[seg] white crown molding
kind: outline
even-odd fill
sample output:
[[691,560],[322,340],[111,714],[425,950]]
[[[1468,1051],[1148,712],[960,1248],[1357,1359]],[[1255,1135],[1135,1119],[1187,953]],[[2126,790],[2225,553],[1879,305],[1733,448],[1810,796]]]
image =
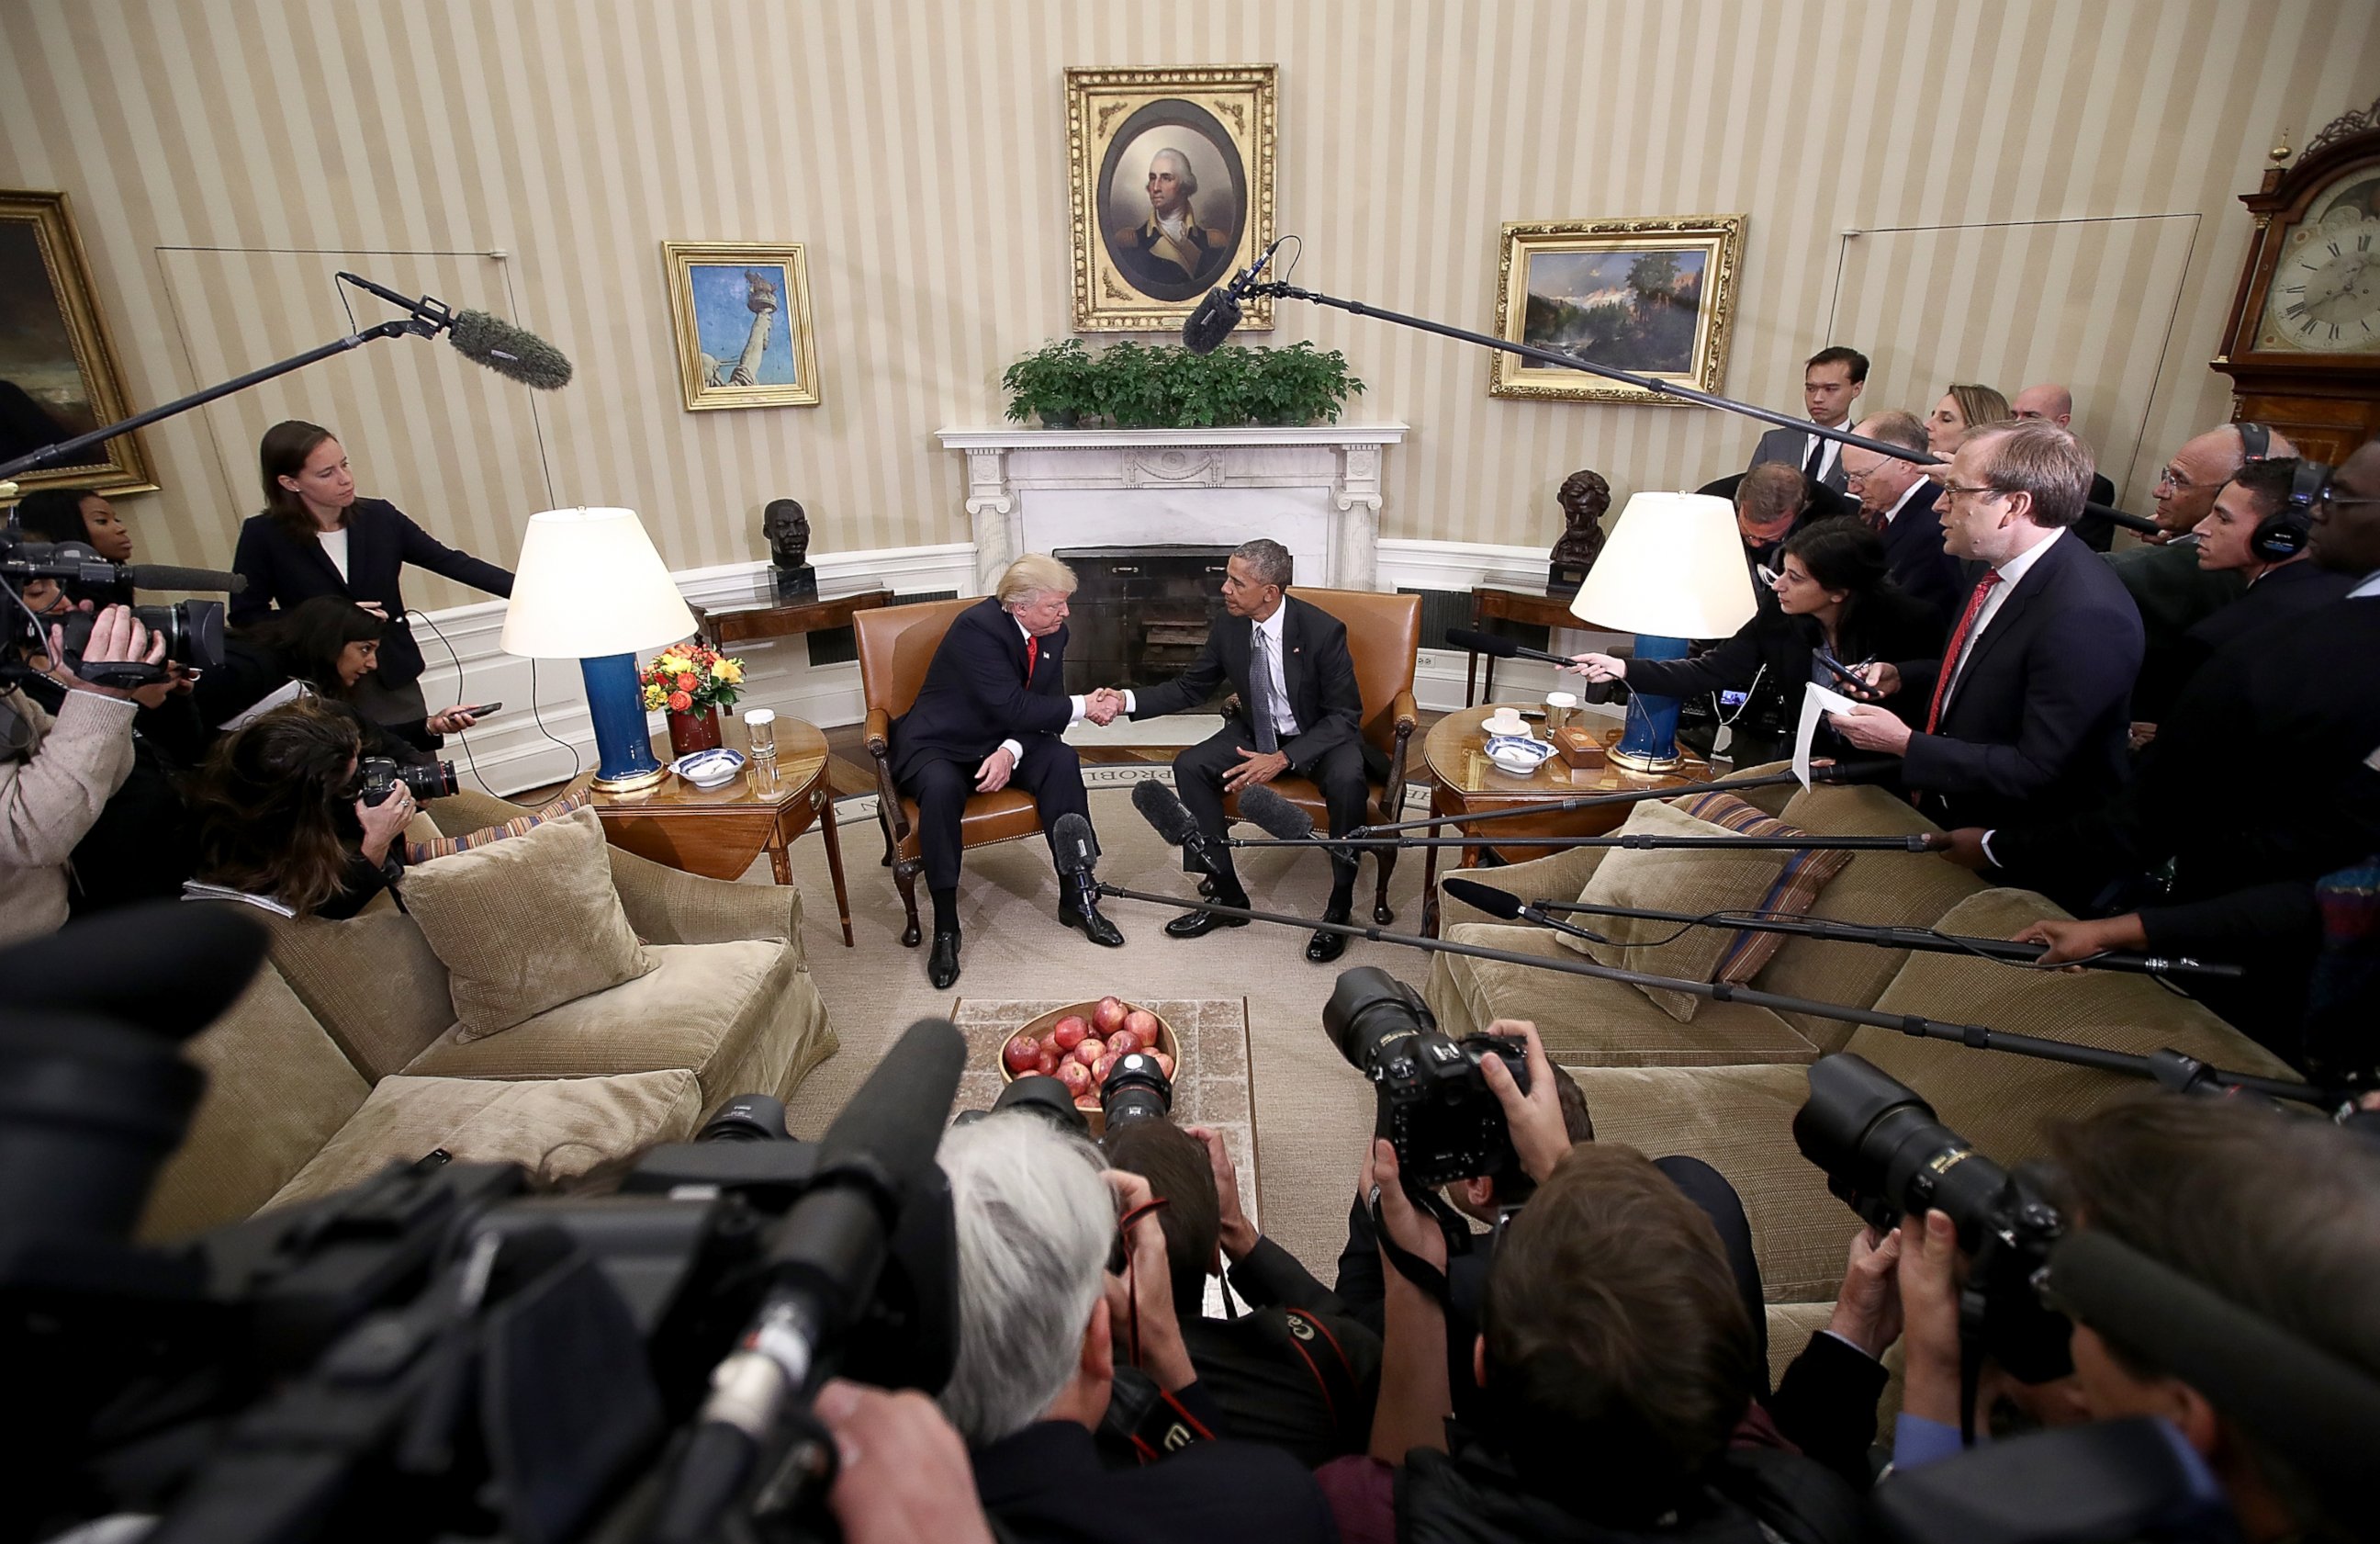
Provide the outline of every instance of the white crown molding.
[[1398,444],[1411,430],[1402,421],[1369,424],[1330,424],[1292,427],[1064,430],[951,426],[937,431],[937,437],[948,450],[1075,449],[1135,447]]

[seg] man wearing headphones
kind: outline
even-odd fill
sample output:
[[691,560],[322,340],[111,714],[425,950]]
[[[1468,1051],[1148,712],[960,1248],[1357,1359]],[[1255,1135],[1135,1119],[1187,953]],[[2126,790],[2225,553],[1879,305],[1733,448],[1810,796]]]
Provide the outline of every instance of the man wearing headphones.
[[2249,587],[2245,597],[2198,623],[2185,635],[2186,681],[2204,661],[2265,626],[2317,610],[2346,596],[2356,579],[2309,562],[2313,506],[2328,482],[2331,468],[2320,461],[2279,458],[2246,463],[2219,492],[2208,515],[2197,527],[2196,560],[2203,572],[2239,572]]

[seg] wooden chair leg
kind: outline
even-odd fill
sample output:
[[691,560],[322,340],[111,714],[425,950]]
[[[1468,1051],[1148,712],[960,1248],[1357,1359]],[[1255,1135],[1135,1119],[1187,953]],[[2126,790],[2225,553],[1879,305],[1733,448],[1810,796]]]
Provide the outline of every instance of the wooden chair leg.
[[922,868],[922,860],[896,862],[893,867],[893,875],[906,913],[906,925],[901,940],[904,946],[915,948],[922,938],[915,892],[917,875]]

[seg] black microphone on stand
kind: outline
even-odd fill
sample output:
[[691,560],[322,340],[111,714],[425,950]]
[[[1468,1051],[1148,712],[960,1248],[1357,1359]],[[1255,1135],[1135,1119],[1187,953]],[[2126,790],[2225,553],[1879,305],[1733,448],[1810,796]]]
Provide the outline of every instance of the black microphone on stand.
[[1212,353],[1240,322],[1243,298],[1277,249],[1288,237],[1280,237],[1267,247],[1251,266],[1231,280],[1227,287],[1212,288],[1184,324],[1183,344],[1190,353],[1202,356]]
[[1211,877],[1220,876],[1220,869],[1211,840],[1198,827],[1195,818],[1172,789],[1157,779],[1146,779],[1135,784],[1130,798],[1135,809],[1166,844],[1183,851],[1187,867]]
[[1582,927],[1558,921],[1535,905],[1525,904],[1511,893],[1451,875],[1442,881],[1448,894],[1478,910],[1503,920],[1521,920],[1545,926],[1591,942],[1617,946],[1612,940]]
[[1051,829],[1050,839],[1056,869],[1075,888],[1078,906],[1087,914],[1096,911],[1099,891],[1094,870],[1099,853],[1095,834],[1086,817],[1071,812],[1062,815]]

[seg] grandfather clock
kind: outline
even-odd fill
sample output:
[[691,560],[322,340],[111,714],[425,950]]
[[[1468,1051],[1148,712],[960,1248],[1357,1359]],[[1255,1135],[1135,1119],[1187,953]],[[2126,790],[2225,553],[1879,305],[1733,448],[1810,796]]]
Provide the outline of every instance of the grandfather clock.
[[2380,101],[2369,109],[2342,115],[2316,135],[2294,166],[2268,168],[2259,190],[2240,197],[2254,217],[2255,230],[2219,356],[2210,364],[2234,380],[2234,419],[2262,421],[2286,433],[2307,456],[2336,463],[2367,439],[2380,438]]

